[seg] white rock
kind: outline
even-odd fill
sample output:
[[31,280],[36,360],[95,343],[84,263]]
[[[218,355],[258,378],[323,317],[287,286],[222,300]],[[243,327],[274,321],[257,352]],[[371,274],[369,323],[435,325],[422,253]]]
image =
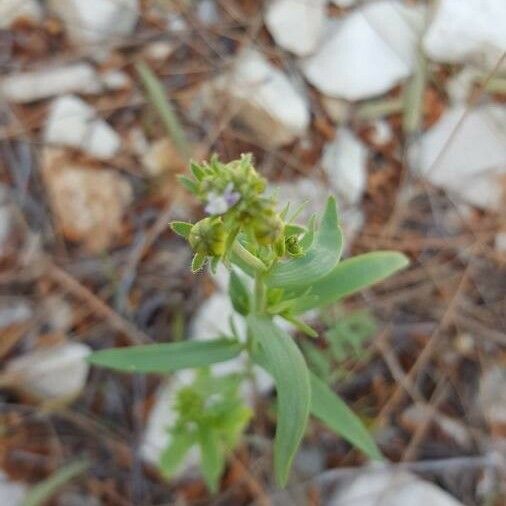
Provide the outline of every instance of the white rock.
[[175,49],[175,45],[169,41],[162,40],[156,41],[146,45],[143,49],[144,54],[149,58],[155,60],[165,60],[173,53]]
[[474,67],[467,66],[447,81],[446,87],[449,98],[452,104],[456,105],[466,103],[471,95],[474,86],[478,80],[482,75],[479,70]]
[[10,327],[28,322],[33,315],[33,311],[31,305],[24,299],[20,297],[0,297],[0,330],[4,330]]
[[45,297],[40,305],[41,318],[46,326],[49,332],[57,332],[64,333],[68,331],[72,326],[74,318],[72,306],[69,302],[59,295],[52,294]]
[[299,178],[292,181],[287,181],[275,184],[274,188],[277,194],[280,208],[283,208],[289,201],[291,212],[294,212],[302,203],[307,203],[298,215],[297,222],[304,224],[313,214],[321,214],[325,200],[328,196],[332,194],[332,190],[319,181],[312,178]]
[[363,211],[357,207],[353,207],[346,209],[346,208],[341,211],[342,226],[344,233],[344,238],[343,255],[348,254],[355,238],[362,229],[365,222],[365,216]]
[[314,52],[320,40],[323,33],[326,15],[327,0],[274,0],[269,2],[265,15],[265,22],[268,29],[275,41],[279,46],[300,56],[306,56]]
[[502,0],[440,0],[437,5],[436,11],[423,40],[423,46],[428,56],[437,61],[448,63],[459,63],[472,62],[492,69],[498,62],[506,48],[506,2]]
[[[434,424],[448,437],[453,439],[462,447],[470,448],[472,440],[471,433],[465,424],[425,405],[421,404],[413,404],[405,409],[401,417],[401,424],[408,430],[414,432],[427,425]],[[470,346],[472,350],[472,337]],[[469,346],[469,342],[465,346]]]
[[378,146],[383,146],[391,142],[393,138],[393,134],[392,129],[387,120],[380,119],[373,121],[372,125],[371,125],[373,129],[370,138],[372,142]]
[[96,72],[91,65],[84,63],[79,63],[66,66],[49,69],[43,69],[31,72],[26,72],[10,75],[0,81],[0,94],[8,101],[20,103],[27,103],[63,94],[72,93],[94,94],[102,91],[102,86]]
[[0,471],[0,504],[7,506],[22,506],[24,500],[27,494],[27,488],[24,484],[17,482],[10,481],[8,477],[4,473]]
[[7,375],[13,378],[13,384],[24,391],[37,398],[43,400],[69,399],[78,395],[85,385],[89,367],[86,358],[92,351],[87,345],[79,343],[68,343],[34,351],[14,359],[7,364],[6,371]]
[[485,105],[468,112],[461,124],[460,122],[467,110],[463,105],[449,109],[435,125],[423,135],[419,142],[411,147],[408,154],[411,167],[433,184],[453,194],[466,202],[478,207],[492,210],[500,208],[502,188],[499,183],[506,171],[506,107],[499,105]]
[[371,469],[358,476],[350,484],[339,490],[328,502],[328,506],[429,506],[462,506],[462,504],[440,488],[407,472],[396,472],[378,469]]
[[198,18],[201,23],[207,26],[215,24],[219,22],[220,18],[217,6],[215,0],[201,0],[198,4],[196,10],[196,14]]
[[496,431],[504,436],[506,432],[506,370],[499,365],[488,368],[483,374],[480,379],[479,389],[478,406],[479,412],[483,414],[489,423]]
[[350,130],[343,128],[337,131],[335,140],[325,146],[321,165],[328,178],[331,185],[339,199],[344,203],[351,205],[358,204],[361,200],[366,187],[367,177],[367,170],[366,166],[367,158],[367,150],[363,144],[358,140]]
[[[230,317],[235,315],[235,321],[239,322],[228,297],[225,293],[215,292],[202,304],[196,313],[190,325],[189,332],[190,339],[204,340],[208,340],[221,335],[230,335]],[[246,330],[243,325],[241,331]]]
[[167,31],[172,34],[176,34],[178,33],[185,32],[188,28],[188,24],[184,17],[180,14],[176,12],[170,12],[167,17]]
[[0,259],[8,254],[9,246],[9,240],[13,230],[15,219],[14,219],[12,206],[9,197],[9,191],[8,187],[0,183]]
[[48,5],[63,21],[67,33],[71,41],[76,44],[93,44],[98,46],[105,42],[113,42],[117,39],[130,35],[134,30],[139,14],[139,0],[49,0]]
[[107,71],[101,75],[101,80],[106,89],[114,91],[129,88],[131,81],[129,75],[125,72],[118,70],[113,69],[108,71]]
[[166,137],[154,141],[147,147],[141,158],[141,162],[144,169],[147,174],[152,177],[168,176],[168,175],[182,172],[186,170],[187,162],[174,145],[170,138]]
[[418,38],[423,24],[423,8],[409,7],[392,0],[384,0],[367,5],[347,15],[340,21],[319,50],[304,62],[303,69],[308,80],[323,93],[330,96],[352,100],[359,100],[383,94],[411,74],[414,66]]
[[504,254],[506,254],[506,231],[502,232],[500,232],[496,235],[495,240],[495,248],[497,252]]
[[7,29],[16,21],[22,19],[30,20],[30,22],[37,23],[42,20],[43,14],[40,4],[35,0],[0,0],[0,29]]
[[55,216],[55,220],[65,237],[70,240],[82,242],[84,248],[91,253],[99,253],[110,247],[121,231],[123,215],[132,198],[132,191],[128,180],[113,170],[104,168],[99,170],[70,162],[60,153],[48,153],[45,157],[42,171],[52,210]]
[[290,143],[297,137],[303,135],[309,126],[310,116],[309,106],[306,100],[295,88],[285,74],[272,65],[256,50],[248,49],[241,53],[237,58],[230,72],[208,83],[204,88],[204,99],[206,107],[222,114],[225,103],[223,99],[227,99],[226,105],[233,111],[237,111],[236,115],[237,119],[250,129],[259,140],[268,146],[274,147]]
[[44,139],[47,143],[80,149],[94,157],[105,160],[114,156],[120,148],[121,140],[117,133],[104,121],[98,117],[93,108],[77,97],[70,95],[66,95],[55,100],[52,104],[45,126]]

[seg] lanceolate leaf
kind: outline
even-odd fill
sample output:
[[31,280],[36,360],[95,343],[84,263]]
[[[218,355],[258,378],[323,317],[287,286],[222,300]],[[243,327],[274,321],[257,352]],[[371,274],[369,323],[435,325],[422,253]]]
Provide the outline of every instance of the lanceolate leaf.
[[310,393],[309,372],[301,352],[290,336],[274,324],[269,318],[250,314],[248,318],[248,327],[254,340],[262,347],[262,361],[268,371],[274,378],[276,386],[278,402],[277,425],[274,452],[274,465],[277,482],[281,487],[286,484],[293,459],[305,431],[310,407]]
[[243,315],[247,315],[250,310],[250,295],[248,290],[243,280],[237,272],[233,268],[230,275],[229,293],[234,309],[239,313]]
[[[32,487],[23,501],[19,502],[20,506],[43,506],[55,494],[72,480],[86,471],[91,466],[88,461],[82,459],[67,463],[61,467],[46,479]],[[10,506],[2,500],[2,506]]]
[[225,465],[225,458],[223,452],[220,448],[220,444],[216,433],[211,428],[201,428],[199,432],[199,442],[201,453],[202,471],[207,485],[212,492],[216,492],[218,490],[219,480]]
[[202,367],[218,362],[222,362],[235,357],[242,351],[242,344],[230,339],[220,338],[212,341],[190,341],[136,346],[125,348],[104,350],[93,353],[88,360],[93,364],[127,372],[150,373],[169,373],[180,369]]
[[311,372],[310,374],[311,390],[311,413],[326,424],[331,429],[350,443],[360,449],[371,458],[375,460],[381,460],[382,456],[373,439],[358,417],[351,410],[321,379]]
[[170,224],[171,229],[177,234],[186,239],[189,237],[192,227],[193,229],[193,224],[185,222],[177,221],[175,221]]
[[294,312],[302,312],[331,304],[346,296],[361,290],[386,278],[409,264],[409,260],[402,253],[387,251],[380,251],[363,254],[346,260],[340,263],[327,275],[314,284],[308,296],[302,295],[295,304]]
[[195,438],[193,435],[186,432],[180,432],[182,433],[173,434],[169,444],[162,453],[160,459],[159,464],[163,474],[167,478],[172,477],[177,471],[181,465],[186,454],[195,443]]
[[338,223],[336,203],[334,198],[329,197],[318,233],[315,242],[305,255],[282,263],[274,267],[266,278],[267,286],[289,289],[305,287],[326,275],[335,267],[340,257],[343,243],[342,232]]
[[147,97],[160,117],[167,131],[179,152],[184,156],[188,156],[190,149],[185,134],[185,132],[177,115],[172,105],[168,99],[164,87],[156,75],[146,63],[142,62],[136,63],[136,69],[143,85],[146,90]]

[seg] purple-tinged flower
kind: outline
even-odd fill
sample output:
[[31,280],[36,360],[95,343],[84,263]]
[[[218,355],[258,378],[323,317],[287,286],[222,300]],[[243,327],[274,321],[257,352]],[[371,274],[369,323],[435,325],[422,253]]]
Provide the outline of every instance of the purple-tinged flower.
[[234,192],[234,186],[232,182],[228,184],[222,194],[212,191],[209,192],[206,197],[207,203],[205,208],[205,212],[211,215],[220,215],[226,212],[240,200],[241,196],[240,192]]

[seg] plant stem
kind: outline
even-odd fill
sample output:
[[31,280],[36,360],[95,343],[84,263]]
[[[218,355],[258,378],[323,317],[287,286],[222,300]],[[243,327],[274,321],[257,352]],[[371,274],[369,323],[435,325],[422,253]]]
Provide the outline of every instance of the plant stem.
[[266,291],[265,285],[262,273],[257,273],[255,277],[254,296],[254,308],[256,313],[263,313],[265,309],[265,305]]
[[268,269],[263,262],[252,254],[245,248],[236,240],[233,246],[233,251],[241,260],[247,264],[254,270],[257,272],[264,272]]

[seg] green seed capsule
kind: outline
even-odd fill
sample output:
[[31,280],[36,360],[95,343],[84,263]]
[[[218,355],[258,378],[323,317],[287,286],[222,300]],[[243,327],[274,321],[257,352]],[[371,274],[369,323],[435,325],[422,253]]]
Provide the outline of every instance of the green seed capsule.
[[283,235],[283,223],[279,216],[275,212],[267,211],[256,220],[253,225],[254,234],[256,239],[260,245],[273,245]]
[[215,257],[221,257],[225,252],[226,239],[227,235],[223,224],[220,218],[214,217],[209,217],[201,220],[195,224],[192,228],[188,239],[191,247],[197,253],[208,256]]
[[290,255],[294,256],[298,256],[302,254],[303,253],[303,249],[297,236],[293,235],[289,237],[288,237],[285,242],[286,250]]

